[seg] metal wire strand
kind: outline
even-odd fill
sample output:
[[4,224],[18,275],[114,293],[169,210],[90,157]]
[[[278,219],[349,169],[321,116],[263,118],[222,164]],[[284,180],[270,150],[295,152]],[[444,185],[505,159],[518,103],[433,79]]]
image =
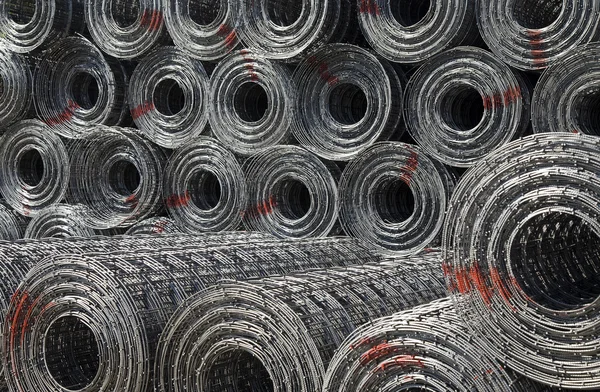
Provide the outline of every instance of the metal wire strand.
[[521,135],[529,125],[529,113],[530,96],[526,86],[522,86],[510,68],[483,49],[472,47],[459,47],[443,53],[427,61],[411,78],[407,88],[405,106],[405,117],[408,129],[412,137],[428,155],[450,166],[469,167],[497,148]]
[[23,238],[33,239],[48,238],[89,237],[102,234],[98,231],[90,228],[85,225],[83,217],[84,213],[81,206],[74,206],[66,204],[57,204],[41,210],[29,223]]
[[202,232],[214,232],[237,229],[241,224],[247,198],[246,183],[243,170],[233,153],[227,149],[225,145],[214,139],[206,137],[201,137],[175,151],[169,159],[164,176],[164,197],[166,206],[170,216],[181,230],[191,233]]
[[289,70],[284,66],[271,61],[247,49],[244,49],[231,54],[219,63],[211,76],[210,97],[210,119],[211,129],[217,138],[238,154],[246,156],[259,152],[269,147],[287,142],[290,134],[290,128],[294,121],[296,96],[296,89]]
[[3,202],[0,202],[0,241],[14,241],[23,238],[28,222],[26,218],[16,212]]
[[322,237],[338,232],[337,220],[339,207],[337,184],[341,174],[338,166],[331,162],[324,161],[302,147],[296,146],[274,146],[261,153],[256,154],[244,163],[244,172],[246,176],[248,195],[246,208],[242,213],[244,225],[248,230],[267,232],[279,238],[297,238]]
[[0,192],[3,196],[6,203],[23,216],[30,217],[34,216],[41,210],[63,200],[67,190],[70,175],[69,160],[66,146],[54,130],[38,120],[22,120],[8,128],[0,140]]
[[182,232],[177,226],[174,220],[166,217],[152,217],[138,223],[133,226],[127,230],[125,234],[133,236],[146,235],[169,234],[174,234]]
[[0,47],[0,132],[13,123],[20,120],[26,116],[30,110],[31,104],[32,75],[28,63],[24,57],[18,54],[11,52],[4,47]]
[[402,86],[396,70],[385,60],[381,59],[364,49],[349,44],[332,44],[323,47],[312,54],[295,70],[294,78],[298,91],[298,95],[293,133],[301,145],[325,159],[346,161],[352,159],[363,150],[377,141],[389,139],[400,127],[402,116]]
[[458,312],[476,335],[485,340],[486,349],[497,358],[501,358],[511,369],[546,385],[576,389],[596,389],[600,387],[600,285],[599,218],[600,184],[596,176],[600,169],[599,139],[588,136],[558,133],[533,135],[510,143],[493,153],[466,173],[455,191],[447,213],[443,239],[446,263],[444,267],[449,287],[454,294]]
[[503,61],[512,67],[527,71],[538,71],[544,69],[571,51],[577,46],[596,40],[599,32],[598,28],[600,9],[600,3],[593,0],[577,0],[573,1],[559,0],[534,0],[525,2],[520,0],[492,0],[479,2],[478,24],[481,35],[491,50]]

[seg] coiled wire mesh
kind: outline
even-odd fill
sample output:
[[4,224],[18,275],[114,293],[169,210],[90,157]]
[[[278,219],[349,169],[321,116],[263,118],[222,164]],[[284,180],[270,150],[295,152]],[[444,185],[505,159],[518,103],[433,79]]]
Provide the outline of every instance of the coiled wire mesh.
[[479,2],[479,11],[477,15],[479,29],[482,37],[492,51],[503,61],[512,67],[528,71],[542,70],[578,46],[596,40],[599,32],[598,27],[600,11],[600,3],[593,0],[578,0],[574,1],[552,0],[535,0],[526,2],[519,0],[492,0]]
[[290,128],[294,121],[296,94],[296,90],[290,71],[283,65],[273,62],[247,49],[243,49],[232,54],[221,61],[211,75],[210,97],[210,124],[215,136],[235,152],[242,155],[250,155],[271,146],[285,143],[289,139]]
[[427,61],[411,78],[407,88],[404,111],[407,127],[411,135],[427,154],[451,166],[469,167],[497,148],[521,135],[529,125],[529,115],[530,95],[526,86],[522,86],[510,68],[483,49],[472,47],[459,47],[443,53]]
[[128,227],[154,213],[161,207],[162,189],[162,176],[166,160],[165,152],[146,139],[142,133],[135,129],[97,126],[85,137],[72,143],[70,147],[71,163],[71,176],[67,198],[70,204],[80,204],[84,206],[84,222],[88,227],[96,229],[106,229],[120,227]]
[[22,56],[11,52],[4,47],[0,47],[0,133],[4,128],[21,119],[28,114],[31,104],[32,76],[27,60]]
[[173,149],[190,142],[204,131],[208,120],[208,77],[201,62],[189,56],[181,49],[175,47],[163,46],[152,52],[137,65],[131,77],[129,88],[129,103],[132,117],[139,129],[143,131],[149,138],[162,147]]
[[175,151],[169,159],[164,175],[164,182],[163,191],[168,212],[179,228],[187,232],[214,232],[237,229],[241,225],[243,212],[247,201],[246,183],[243,170],[233,153],[217,140],[206,137],[201,137]]
[[157,353],[155,378],[158,391],[179,391],[194,390],[213,391],[234,390],[307,392],[320,391],[325,370],[337,347],[350,332],[372,319],[441,297],[446,292],[439,264],[439,254],[429,254],[430,260],[423,262],[419,258],[402,260],[393,264],[344,267],[295,274],[285,277],[273,277],[247,282],[225,282],[201,292],[184,302],[171,318],[162,335]]
[[447,204],[454,184],[450,175],[443,165],[436,163],[426,156],[418,146],[396,142],[380,142],[370,147],[346,165],[339,184],[340,206],[340,223],[347,234],[361,239],[377,247],[386,254],[410,254],[418,252],[434,242],[441,231]]
[[338,231],[337,220],[339,207],[337,184],[341,174],[337,165],[332,162],[324,161],[304,148],[297,146],[275,146],[254,155],[244,163],[247,186],[247,205],[242,214],[244,225],[248,230],[267,232],[279,238],[296,238],[323,237]]
[[11,208],[3,202],[0,202],[0,240],[13,241],[23,238],[27,224],[27,219],[17,213]]
[[[159,249],[156,244],[169,236],[154,236],[139,242],[153,249],[148,251],[136,250],[111,254],[53,256],[38,264],[31,270],[12,299],[5,324],[4,365],[12,374],[7,379],[10,388],[41,391],[66,391],[70,390],[93,391],[103,388],[136,392],[149,390],[151,385],[154,353],[163,328],[179,303],[189,296],[222,279],[246,279],[303,270],[309,268],[326,268],[378,258],[353,240],[334,239],[288,243],[267,240],[262,236],[253,241],[245,233],[211,237],[203,243],[191,241],[190,248]],[[141,237],[126,237],[137,241]]]
[[126,231],[125,235],[131,235],[133,236],[140,235],[173,234],[179,233],[183,232],[177,226],[175,222],[171,219],[166,217],[153,217],[142,221],[134,225]]
[[323,392],[362,392],[415,390],[436,392],[455,391],[487,391],[491,392],[506,391],[534,391],[541,390],[538,385],[505,369],[500,362],[486,352],[486,347],[472,337],[469,330],[461,321],[450,299],[446,298],[370,322],[357,329],[339,346],[326,373]]
[[35,69],[33,90],[35,107],[38,117],[54,129],[60,135],[69,138],[76,138],[84,135],[96,124],[111,125],[120,124],[128,113],[127,106],[127,89],[128,77],[124,68],[118,61],[106,57],[86,38],[73,36],[57,42],[43,54]]
[[445,270],[449,287],[454,294],[458,312],[495,357],[503,360],[512,369],[532,379],[548,385],[577,389],[595,389],[600,387],[600,291],[598,281],[600,262],[598,251],[600,184],[597,177],[600,170],[599,140],[588,136],[552,133],[536,135],[518,140],[499,149],[466,173],[455,191],[447,213],[443,239]]
[[74,206],[66,204],[57,204],[43,209],[29,222],[23,238],[34,239],[48,238],[89,237],[101,234],[100,232],[90,228],[84,224],[84,213],[81,206]]
[[69,159],[66,146],[54,130],[38,120],[22,120],[8,128],[0,140],[0,192],[3,196],[7,204],[20,214],[26,216],[35,216],[40,210],[57,203],[63,199],[66,193],[70,176]]

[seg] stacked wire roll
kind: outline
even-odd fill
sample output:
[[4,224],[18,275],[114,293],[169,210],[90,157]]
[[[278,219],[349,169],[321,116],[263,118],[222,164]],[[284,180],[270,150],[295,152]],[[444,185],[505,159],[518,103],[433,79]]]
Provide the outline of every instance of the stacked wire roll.
[[428,155],[450,166],[469,167],[497,148],[509,142],[524,132],[529,123],[529,114],[530,96],[526,86],[522,86],[510,68],[485,50],[473,47],[460,47],[445,52],[429,60],[412,76],[408,85],[404,110],[407,127],[412,137]]
[[[9,388],[40,391],[71,390],[75,389],[94,390],[105,387],[111,390],[148,391],[152,383],[153,355],[164,326],[181,301],[221,279],[248,279],[314,268],[327,268],[380,259],[359,243],[344,239],[317,240],[289,243],[259,239],[253,241],[243,234],[233,234],[228,237],[209,238],[204,244],[171,250],[159,249],[155,244],[170,236],[152,236],[143,241],[151,250],[145,251],[136,250],[94,255],[55,255],[38,264],[30,271],[11,301],[7,315],[3,365],[12,372],[7,379]],[[136,241],[140,237],[126,237]]]
[[[399,260],[392,265],[369,265],[321,270],[245,282],[223,282],[199,293],[183,303],[172,317],[161,336],[156,362],[156,390],[161,391],[181,391],[192,390],[215,391],[229,390],[292,391],[297,392],[320,391],[325,370],[337,347],[350,332],[374,318],[439,298],[445,294],[445,287],[439,267],[439,253]],[[432,260],[420,260],[428,257]]]
[[0,133],[2,133],[4,128],[21,119],[28,114],[31,104],[32,75],[27,60],[22,56],[16,53],[12,53],[4,47],[0,47]]
[[140,235],[173,234],[182,232],[181,231],[173,220],[165,217],[153,217],[142,221],[134,225],[126,231],[125,235],[131,235],[133,236]]
[[600,170],[599,139],[582,135],[553,133],[535,135],[511,143],[493,153],[465,174],[455,191],[448,211],[444,230],[445,270],[449,287],[454,294],[458,312],[479,338],[483,339],[488,350],[515,371],[544,384],[576,389],[595,389],[600,387],[600,323],[598,278],[600,271],[600,257],[598,253],[600,205],[600,184],[597,177]]
[[29,222],[23,238],[34,239],[48,238],[89,237],[102,234],[99,231],[92,229],[85,225],[83,207],[64,204],[56,204],[43,209]]
[[469,330],[461,321],[450,299],[446,298],[367,323],[353,332],[340,346],[333,358],[325,376],[323,392],[331,392],[423,390],[435,392],[456,391],[466,392],[471,391],[520,391],[524,392],[542,390],[538,386],[525,378],[516,376],[486,352],[486,347],[472,337]]
[[16,212],[9,206],[0,201],[0,240],[5,241],[14,241],[23,238],[28,223],[26,218]]

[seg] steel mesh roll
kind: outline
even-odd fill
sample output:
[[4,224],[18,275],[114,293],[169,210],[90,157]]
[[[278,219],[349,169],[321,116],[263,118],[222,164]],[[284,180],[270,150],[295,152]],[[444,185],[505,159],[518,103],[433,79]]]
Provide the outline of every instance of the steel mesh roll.
[[337,230],[338,203],[337,182],[340,176],[340,170],[334,163],[320,160],[316,155],[299,146],[275,146],[254,155],[244,163],[247,186],[247,205],[242,214],[244,225],[248,230],[262,231],[267,232],[279,238],[296,238],[323,237]]
[[129,86],[129,104],[132,117],[139,129],[143,131],[149,138],[159,145],[166,148],[175,148],[190,142],[204,131],[208,120],[208,77],[201,62],[189,56],[180,48],[164,46],[159,48],[151,53],[138,64],[133,72]]
[[26,216],[34,216],[41,210],[62,200],[67,190],[70,175],[69,158],[66,146],[54,130],[38,120],[22,120],[8,128],[0,140],[0,192],[3,196],[7,204],[20,214]]
[[33,239],[49,238],[84,237],[89,237],[100,234],[99,232],[86,226],[83,219],[84,213],[81,206],[74,206],[66,204],[56,204],[40,211],[29,223],[25,232],[24,238]]
[[142,221],[136,224],[129,228],[125,234],[134,236],[141,235],[171,234],[181,233],[182,231],[177,226],[175,222],[171,219],[164,217],[153,217]]
[[113,128],[98,126],[82,139],[76,141],[70,146],[71,164],[71,176],[67,198],[71,204],[80,204],[84,206],[84,222],[88,227],[96,229],[107,229],[119,227],[128,227],[154,213],[161,207],[162,189],[162,177],[166,159],[165,153],[149,141],[137,130],[129,128]]
[[578,45],[585,44],[598,38],[598,26],[600,10],[600,3],[590,0],[563,1],[559,0],[538,0],[527,2],[523,2],[519,0],[494,0],[479,2],[478,24],[481,35],[491,50],[503,61],[512,67],[528,71],[542,70],[564,56]]
[[427,61],[411,78],[407,88],[405,106],[405,117],[409,133],[427,154],[451,166],[469,167],[497,148],[523,133],[529,124],[529,110],[530,98],[528,89],[521,84],[510,68],[483,49],[472,47],[459,47],[443,53]]
[[600,184],[596,178],[600,168],[599,139],[590,137],[563,133],[536,135],[518,140],[499,149],[466,173],[454,193],[447,215],[444,230],[445,270],[449,287],[454,294],[458,311],[477,336],[484,340],[488,350],[515,371],[544,384],[576,389],[597,389],[600,385],[600,326],[598,277],[600,270],[600,255],[598,251]]
[[0,48],[0,130],[1,130],[26,116],[31,106],[31,100],[32,78],[28,63],[25,58],[4,48]]
[[285,66],[271,61],[247,49],[243,49],[232,54],[221,61],[211,75],[210,97],[210,124],[215,136],[235,152],[242,155],[250,155],[274,145],[283,144],[288,140],[291,126],[294,120],[296,96],[296,88],[292,80],[291,74]]
[[35,108],[38,116],[62,136],[69,138],[76,138],[84,135],[96,124],[116,125],[122,122],[127,112],[126,98],[128,78],[123,66],[114,59],[106,58],[88,39],[72,36],[54,43],[42,56],[35,69],[33,91]]
[[246,183],[243,171],[235,156],[221,143],[214,139],[206,137],[201,137],[175,151],[169,159],[165,172],[163,190],[166,206],[171,218],[175,221],[178,227],[187,232],[214,232],[237,229],[242,221],[242,213],[246,205]]
[[7,205],[0,201],[0,240],[13,241],[23,238],[27,224],[27,220],[21,215],[17,213]]

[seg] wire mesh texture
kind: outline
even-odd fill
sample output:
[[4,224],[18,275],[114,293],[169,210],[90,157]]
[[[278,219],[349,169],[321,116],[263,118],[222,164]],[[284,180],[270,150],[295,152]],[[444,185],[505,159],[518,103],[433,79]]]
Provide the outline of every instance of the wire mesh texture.
[[55,204],[39,211],[34,218],[31,219],[22,238],[32,239],[51,238],[82,237],[89,237],[102,234],[100,231],[92,229],[85,225],[83,207],[64,204]]
[[125,234],[134,236],[139,235],[174,234],[183,232],[177,226],[175,222],[171,219],[166,217],[151,217],[136,224],[131,227],[127,230]]
[[0,130],[25,117],[29,112],[31,105],[32,76],[29,63],[25,57],[15,53],[11,52],[4,47],[0,47]]
[[455,191],[447,213],[443,239],[445,270],[449,287],[454,294],[458,312],[494,356],[503,360],[513,370],[544,384],[566,388],[596,390],[600,385],[600,314],[598,310],[600,259],[598,251],[600,184],[597,177],[600,170],[599,139],[582,135],[551,133],[526,137],[497,150],[465,174]]
[[0,240],[5,241],[14,241],[23,238],[24,233],[28,223],[26,218],[16,212],[9,206],[2,202],[0,202]]

